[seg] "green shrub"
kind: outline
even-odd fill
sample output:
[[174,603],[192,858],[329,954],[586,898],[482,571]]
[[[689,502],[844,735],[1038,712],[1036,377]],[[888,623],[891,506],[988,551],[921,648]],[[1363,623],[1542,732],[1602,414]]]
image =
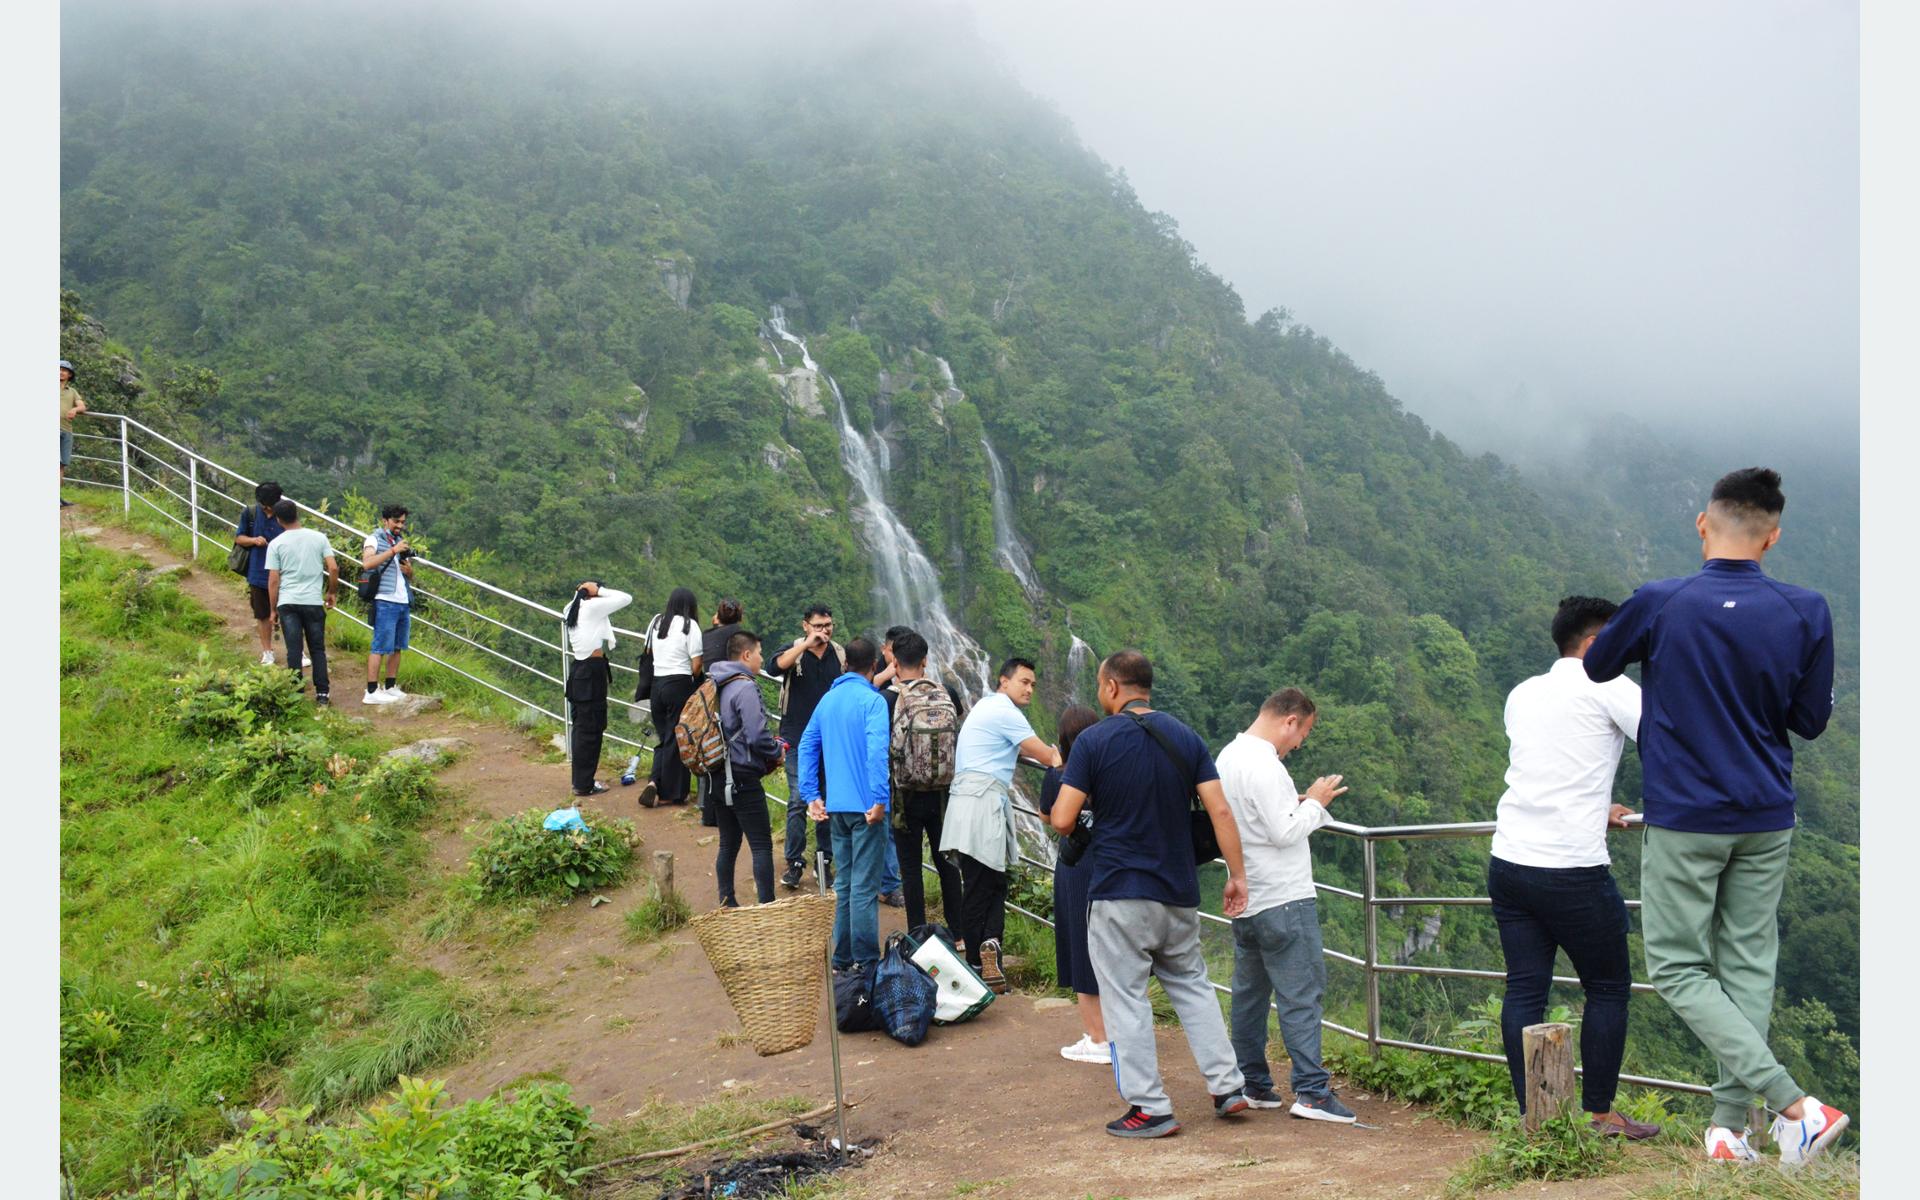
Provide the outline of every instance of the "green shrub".
[[467,1043],[480,1024],[471,998],[426,971],[407,977],[376,982],[370,989],[375,1005],[371,1027],[342,1040],[316,1044],[303,1053],[288,1072],[288,1090],[299,1103],[315,1105],[324,1110],[365,1101],[392,1085],[396,1079],[452,1056]]
[[[1327,1065],[1362,1087],[1432,1107],[1441,1116],[1477,1128],[1496,1128],[1518,1115],[1509,1072],[1505,1063],[1385,1049],[1375,1058],[1358,1041],[1330,1052]],[[1501,1000],[1495,995],[1471,1008],[1472,1017],[1455,1025],[1448,1043],[1458,1048],[1492,1054],[1503,1054],[1499,1020]],[[1567,1008],[1558,1005],[1545,1014],[1547,1022],[1574,1023]]]
[[440,1197],[444,1200],[559,1200],[583,1179],[580,1164],[590,1113],[572,1101],[565,1085],[543,1084],[522,1089],[513,1099],[492,1098],[444,1108],[444,1084],[402,1077],[394,1097],[359,1114],[351,1123],[335,1126],[314,1123],[312,1107],[253,1112],[245,1132],[138,1193],[139,1200],[344,1200],[377,1197]]
[[441,792],[429,766],[417,760],[384,758],[376,761],[354,784],[358,789],[356,801],[377,818],[399,825],[410,825],[431,811],[440,798]]
[[472,861],[484,895],[493,899],[509,897],[559,897],[617,884],[626,877],[635,838],[632,822],[614,818],[586,830],[548,831],[542,826],[546,814],[536,808],[495,822],[484,844],[475,852]]
[[1470,1195],[1489,1188],[1509,1188],[1518,1182],[1569,1180],[1602,1176],[1618,1169],[1626,1156],[1620,1139],[1594,1133],[1586,1114],[1571,1104],[1566,1110],[1544,1122],[1536,1133],[1527,1134],[1512,1117],[1497,1133],[1491,1146],[1466,1164],[1447,1182],[1449,1196]]
[[286,731],[269,724],[257,732],[245,734],[216,759],[217,779],[234,785],[254,804],[274,804],[297,792],[310,791],[329,780],[329,751],[325,739],[317,734]]
[[396,893],[404,889],[405,879],[401,871],[402,863],[388,844],[391,840],[369,821],[335,820],[327,827],[325,835],[312,838],[300,850],[300,862],[307,875],[331,897],[358,898]]
[[80,1072],[91,1070],[103,1072],[118,1058],[125,1032],[117,1013],[110,1008],[81,1010],[61,1013],[59,1027],[62,1070]]
[[255,663],[242,668],[213,668],[203,658],[200,666],[175,680],[176,701],[173,712],[174,720],[185,732],[198,737],[229,737],[249,734],[257,727],[284,721],[300,708],[303,696],[298,676],[285,669]]
[[647,899],[626,914],[624,922],[629,940],[644,941],[685,926],[692,917],[691,906],[682,894],[677,891],[662,894],[657,885],[652,885]]

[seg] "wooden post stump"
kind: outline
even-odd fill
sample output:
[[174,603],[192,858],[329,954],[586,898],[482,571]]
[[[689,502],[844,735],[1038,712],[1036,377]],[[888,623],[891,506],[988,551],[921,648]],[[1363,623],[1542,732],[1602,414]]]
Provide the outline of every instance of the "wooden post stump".
[[654,851],[652,855],[652,872],[660,897],[665,898],[674,892],[674,854],[670,851]]
[[1545,1023],[1526,1027],[1523,1032],[1526,1108],[1523,1126],[1528,1133],[1537,1131],[1543,1123],[1557,1115],[1575,1100],[1572,1027],[1564,1023]]

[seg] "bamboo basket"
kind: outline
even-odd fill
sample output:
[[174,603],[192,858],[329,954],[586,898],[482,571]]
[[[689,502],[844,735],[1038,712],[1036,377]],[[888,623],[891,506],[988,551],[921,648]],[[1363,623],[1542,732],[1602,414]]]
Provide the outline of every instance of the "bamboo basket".
[[833,895],[799,895],[763,905],[717,909],[693,918],[691,925],[758,1055],[769,1056],[810,1045],[820,1018],[826,951],[836,913]]

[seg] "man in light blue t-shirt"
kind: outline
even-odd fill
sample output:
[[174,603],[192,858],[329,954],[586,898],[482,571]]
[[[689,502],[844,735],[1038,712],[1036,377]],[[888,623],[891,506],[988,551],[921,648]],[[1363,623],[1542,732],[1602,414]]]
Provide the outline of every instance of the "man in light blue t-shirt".
[[1007,989],[1000,959],[1000,942],[1003,937],[1008,868],[1018,855],[1011,815],[1011,784],[1017,760],[1024,755],[1044,765],[1061,766],[1059,752],[1036,736],[1023,710],[1032,701],[1037,677],[1033,662],[1013,657],[1000,668],[997,691],[981,700],[969,713],[956,738],[955,769],[939,850],[957,862],[962,878],[961,934],[968,960],[997,993]]
[[329,681],[325,645],[325,616],[334,603],[338,580],[337,560],[325,534],[303,527],[299,510],[292,500],[284,497],[276,502],[271,513],[282,531],[266,546],[264,555],[269,605],[282,624],[288,666],[298,679],[302,670],[303,650],[310,661],[317,707],[329,705]]

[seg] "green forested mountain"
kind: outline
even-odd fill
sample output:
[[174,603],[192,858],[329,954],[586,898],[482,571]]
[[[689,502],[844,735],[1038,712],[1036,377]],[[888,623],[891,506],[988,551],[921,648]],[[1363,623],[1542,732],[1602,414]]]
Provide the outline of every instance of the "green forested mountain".
[[[1343,771],[1355,787],[1340,815],[1365,823],[1490,818],[1505,766],[1504,692],[1551,661],[1546,628],[1557,599],[1574,590],[1623,597],[1639,580],[1697,564],[1689,523],[1721,463],[1625,428],[1590,449],[1583,484],[1532,481],[1491,456],[1471,457],[1402,408],[1373,375],[1279,310],[1249,317],[1237,295],[1060,120],[994,68],[962,28],[894,23],[847,45],[717,56],[696,71],[643,38],[533,37],[477,17],[151,14],[69,7],[63,41],[62,284],[174,386],[167,416],[191,435],[303,497],[404,499],[441,549],[488,552],[490,577],[549,598],[595,574],[662,600],[673,585],[743,598],[752,623],[784,633],[807,601],[828,600],[854,629],[881,620],[831,396],[785,381],[763,324],[775,304],[841,386],[852,425],[885,435],[890,500],[940,573],[948,607],[988,651],[1040,657],[1051,703],[1065,698],[1070,631],[1099,651],[1141,645],[1160,668],[1160,701],[1219,743],[1279,684],[1308,686],[1325,713],[1299,769]],[[1857,1023],[1857,510],[1851,477],[1793,475],[1789,525],[1817,515],[1818,536],[1790,535],[1772,569],[1831,594],[1845,637],[1841,716],[1800,769],[1807,827],[1788,894],[1782,988],[1830,1099],[1852,1094]],[[1388,885],[1414,895],[1480,890],[1485,847],[1383,848]],[[1014,521],[1038,581],[1030,592],[997,559],[985,438],[1006,463]],[[1496,950],[1485,915],[1451,911],[1422,960],[1482,966]],[[1655,1017],[1637,1027],[1637,1069],[1698,1072],[1699,1052]],[[1399,1021],[1440,1022],[1474,995],[1406,991]],[[1331,841],[1320,854],[1329,878],[1353,869],[1355,847]]]

